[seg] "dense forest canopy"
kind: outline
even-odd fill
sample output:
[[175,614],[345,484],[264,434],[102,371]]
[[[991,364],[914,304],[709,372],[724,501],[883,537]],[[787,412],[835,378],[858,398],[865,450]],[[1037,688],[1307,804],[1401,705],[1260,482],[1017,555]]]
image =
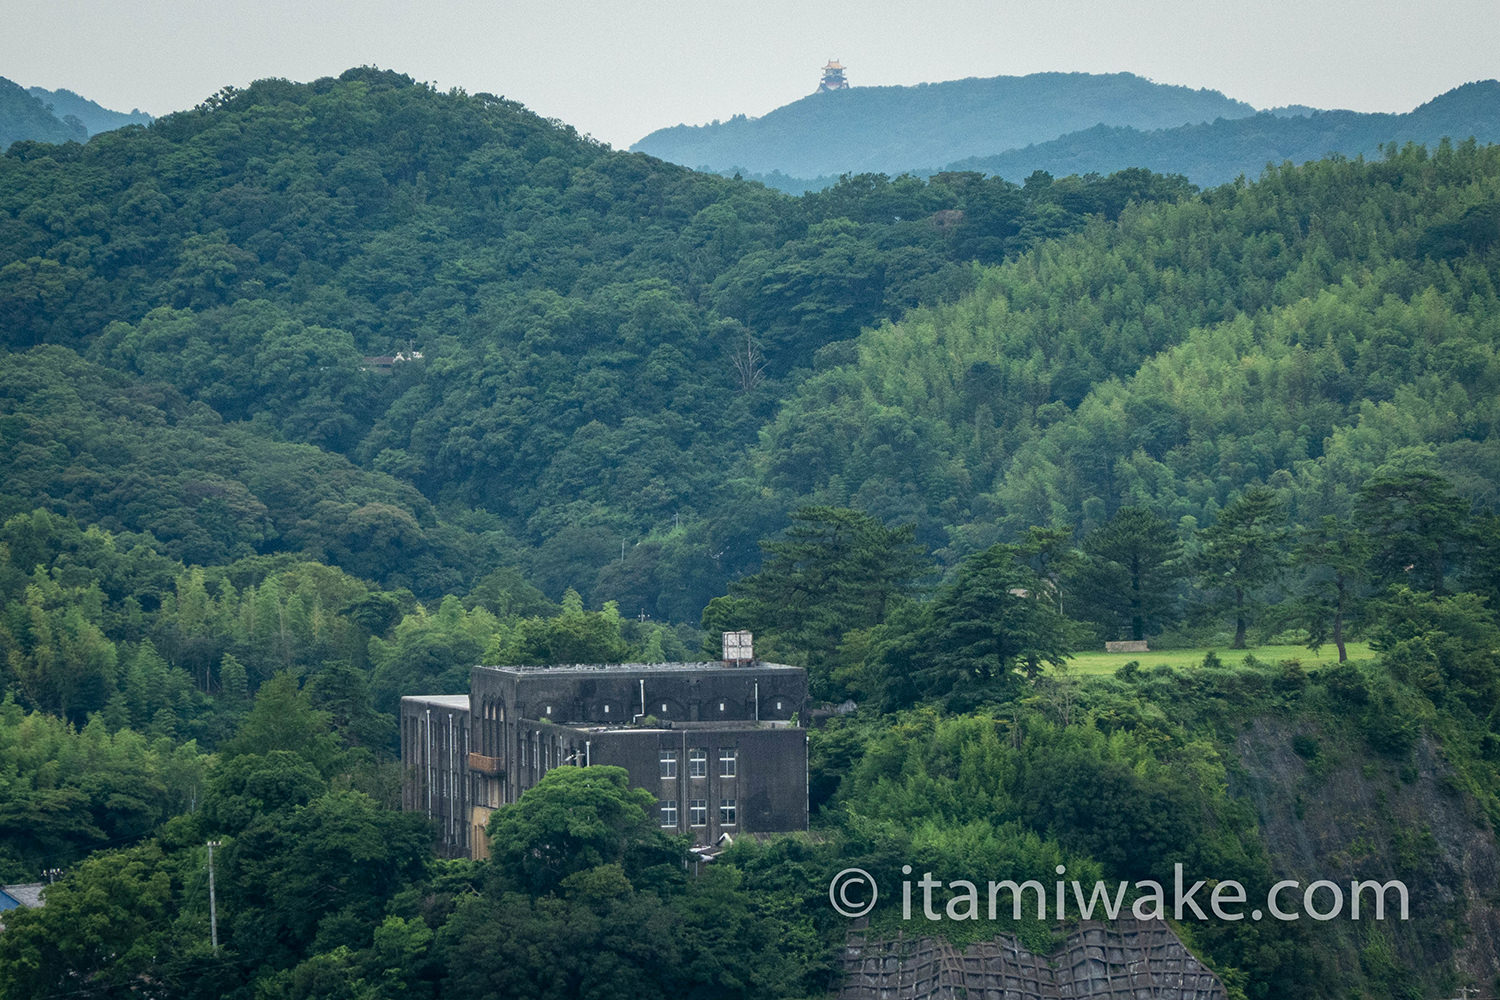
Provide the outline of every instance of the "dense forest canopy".
[[[306,86],[266,80],[150,126],[104,134],[84,146],[17,145],[0,163],[0,312],[7,349],[64,348],[113,376],[44,350],[22,363],[34,376],[8,387],[17,420],[51,420],[30,393],[52,394],[50,381],[123,377],[173,393],[122,420],[166,423],[195,442],[217,418],[267,458],[249,469],[209,442],[190,446],[132,430],[117,447],[162,449],[154,460],[138,454],[127,481],[84,493],[69,484],[82,464],[110,479],[124,463],[92,453],[108,435],[82,431],[68,454],[14,453],[0,513],[50,506],[117,530],[151,531],[189,562],[216,562],[248,553],[299,552],[431,596],[467,587],[506,545],[554,599],[569,586],[630,604],[630,610],[687,621],[758,557],[754,540],[774,530],[785,510],[734,469],[784,395],[815,365],[819,350],[922,303],[952,299],[976,283],[972,262],[994,262],[1134,200],[1182,198],[1186,184],[1137,172],[1025,188],[962,174],[924,182],[861,176],[803,201],[602,148],[499,98],[437,93],[390,74],[356,71]],[[291,525],[308,520],[341,519],[349,553],[333,555]],[[204,533],[195,512],[205,505],[242,512]],[[409,558],[361,560],[360,548],[392,542]],[[77,403],[117,409],[120,382]],[[295,470],[313,461],[349,486]],[[17,424],[5,447],[28,439]]]
[[1233,493],[1258,480],[1284,490],[1300,517],[1347,516],[1359,483],[1405,448],[1423,452],[1476,503],[1490,508],[1500,471],[1492,429],[1497,395],[1495,237],[1499,160],[1494,147],[1442,146],[1434,155],[1408,148],[1379,163],[1334,161],[1271,171],[1256,184],[1217,188],[1187,202],[1131,208],[1114,225],[1101,223],[986,272],[975,292],[954,305],[925,309],[861,335],[843,359],[801,384],[763,434],[756,461],[771,483],[795,495],[860,506],[886,519],[915,520],[925,538],[964,550],[1041,524],[1091,530],[1121,506],[1147,503],[1163,515],[1204,526]]
[[[1500,148],[1462,141],[1283,168],[1211,191],[1137,168],[1106,176],[856,175],[801,198],[607,149],[498,97],[439,91],[363,68],[305,85],[269,79],[152,123],[60,145],[20,141],[0,159],[0,879],[66,868],[43,909],[10,915],[0,941],[0,993],[168,997],[811,996],[826,990],[843,925],[825,905],[828,875],[852,863],[891,877],[902,862],[1024,878],[1054,869],[1131,879],[1182,864],[1262,890],[1279,876],[1385,875],[1438,885],[1410,926],[1214,924],[1183,931],[1236,997],[1424,996],[1496,975],[1474,944],[1500,915],[1471,875],[1500,818],[1500,531],[1495,406],[1500,394]],[[742,844],[697,878],[618,774],[559,768],[524,808],[495,814],[507,848],[487,862],[435,862],[425,819],[395,812],[394,710],[402,694],[464,692],[472,664],[691,660],[719,629],[745,627],[763,655],[807,666],[815,700],[860,708],[810,733],[816,837]],[[1132,661],[1106,677],[1078,677],[1073,654],[1121,637],[1200,649],[1189,669]],[[571,866],[543,877],[528,860],[570,810],[587,819]],[[218,843],[222,950],[206,943],[206,841]],[[1004,928],[1046,952],[1052,929],[1024,920]],[[1233,649],[1272,641],[1301,651],[1270,663]]]

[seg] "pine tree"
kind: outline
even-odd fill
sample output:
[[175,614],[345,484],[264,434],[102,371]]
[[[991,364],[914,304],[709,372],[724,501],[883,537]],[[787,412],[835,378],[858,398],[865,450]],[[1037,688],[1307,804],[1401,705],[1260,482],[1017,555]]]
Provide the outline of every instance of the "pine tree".
[[835,662],[840,641],[849,630],[867,628],[884,621],[892,604],[910,593],[926,568],[916,545],[914,525],[888,528],[865,512],[839,507],[811,506],[797,511],[783,539],[761,543],[766,555],[761,571],[732,585],[731,594],[748,602],[740,607],[751,619],[740,624],[767,635],[771,645],[789,660],[805,662],[813,672],[816,686]]
[[1308,575],[1307,591],[1303,605],[1309,633],[1309,647],[1315,649],[1326,638],[1334,643],[1341,663],[1347,659],[1346,630],[1350,620],[1362,603],[1367,587],[1371,547],[1367,536],[1333,516],[1325,516],[1316,527],[1305,529],[1295,555],[1297,563]]
[[1181,542],[1172,526],[1145,508],[1131,507],[1119,510],[1112,519],[1087,535],[1082,544],[1088,560],[1078,573],[1075,615],[1105,624],[1117,635],[1125,630],[1133,640],[1141,640],[1174,620],[1174,591],[1183,574]]
[[1407,583],[1436,595],[1444,593],[1444,583],[1450,565],[1462,551],[1469,513],[1468,504],[1454,492],[1453,487],[1443,476],[1420,468],[1400,471],[1382,470],[1364,485],[1357,504],[1357,518],[1372,540],[1371,568],[1382,583]]
[[1002,699],[1014,696],[1021,684],[1021,674],[1035,681],[1045,665],[1060,666],[1065,663],[1073,632],[1069,621],[1058,612],[1041,579],[1017,559],[1014,547],[998,544],[963,561],[954,580],[939,591],[911,628],[899,630],[879,654],[886,707],[899,707],[921,698],[943,698],[956,707],[989,698]]
[[1207,595],[1209,611],[1232,615],[1235,629],[1232,649],[1246,649],[1247,630],[1258,608],[1261,591],[1281,578],[1287,563],[1285,544],[1287,535],[1282,504],[1274,491],[1266,486],[1254,486],[1247,489],[1222,509],[1215,523],[1199,532],[1200,549],[1194,561],[1199,586]]

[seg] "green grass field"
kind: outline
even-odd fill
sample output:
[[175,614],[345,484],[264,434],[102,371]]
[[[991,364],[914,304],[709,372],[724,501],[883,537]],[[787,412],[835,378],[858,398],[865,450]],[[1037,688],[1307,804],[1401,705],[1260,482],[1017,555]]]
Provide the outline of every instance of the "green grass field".
[[[1067,670],[1078,675],[1109,675],[1131,660],[1137,660],[1143,670],[1161,664],[1182,668],[1199,667],[1209,649],[1205,647],[1135,653],[1088,652],[1076,654],[1069,659]],[[1238,665],[1248,653],[1264,663],[1274,665],[1283,660],[1296,659],[1307,669],[1337,663],[1337,649],[1330,644],[1321,647],[1316,656],[1307,647],[1291,645],[1266,645],[1244,650],[1233,650],[1223,647],[1213,649],[1225,665]],[[1347,654],[1351,660],[1367,659],[1371,654],[1367,643],[1346,643]]]

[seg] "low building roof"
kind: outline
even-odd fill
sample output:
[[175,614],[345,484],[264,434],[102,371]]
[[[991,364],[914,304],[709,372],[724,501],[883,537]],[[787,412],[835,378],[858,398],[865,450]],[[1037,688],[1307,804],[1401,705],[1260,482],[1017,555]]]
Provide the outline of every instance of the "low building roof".
[[402,701],[427,705],[450,710],[460,709],[466,711],[470,709],[470,699],[468,694],[462,695],[413,695],[403,696]]
[[692,662],[599,664],[564,664],[543,666],[531,665],[479,665],[474,669],[520,674],[562,674],[566,673],[589,674],[603,672],[626,673],[658,673],[714,670],[728,673],[777,671],[804,672],[804,668],[783,664],[756,661],[744,666],[728,665],[723,660]]
[[555,722],[545,719],[522,719],[526,723],[542,724],[579,733],[596,734],[602,733],[655,734],[682,732],[692,733],[709,731],[727,733],[784,729],[797,730],[801,728],[789,720],[763,720],[741,719],[686,721],[673,721],[670,726],[638,726],[615,724],[596,724],[585,722]]
[[[42,894],[46,887],[46,883],[31,883],[0,886],[0,910],[13,908],[20,906],[31,908],[42,906]],[[13,905],[6,905],[6,899],[12,901]]]

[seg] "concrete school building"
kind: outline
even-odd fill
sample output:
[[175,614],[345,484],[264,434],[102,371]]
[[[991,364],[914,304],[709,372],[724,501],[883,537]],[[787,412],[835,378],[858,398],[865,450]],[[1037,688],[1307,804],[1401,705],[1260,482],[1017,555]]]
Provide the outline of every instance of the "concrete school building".
[[626,769],[631,786],[647,789],[656,797],[655,820],[666,831],[693,835],[695,846],[710,847],[745,833],[791,832],[808,829],[808,789],[806,719],[807,683],[805,670],[751,659],[748,633],[726,633],[725,660],[693,663],[474,667],[468,695],[403,697],[401,707],[402,799],[405,810],[423,812],[439,825],[438,851],[446,857],[488,857],[485,829],[492,810],[515,801],[554,767],[612,765]]

